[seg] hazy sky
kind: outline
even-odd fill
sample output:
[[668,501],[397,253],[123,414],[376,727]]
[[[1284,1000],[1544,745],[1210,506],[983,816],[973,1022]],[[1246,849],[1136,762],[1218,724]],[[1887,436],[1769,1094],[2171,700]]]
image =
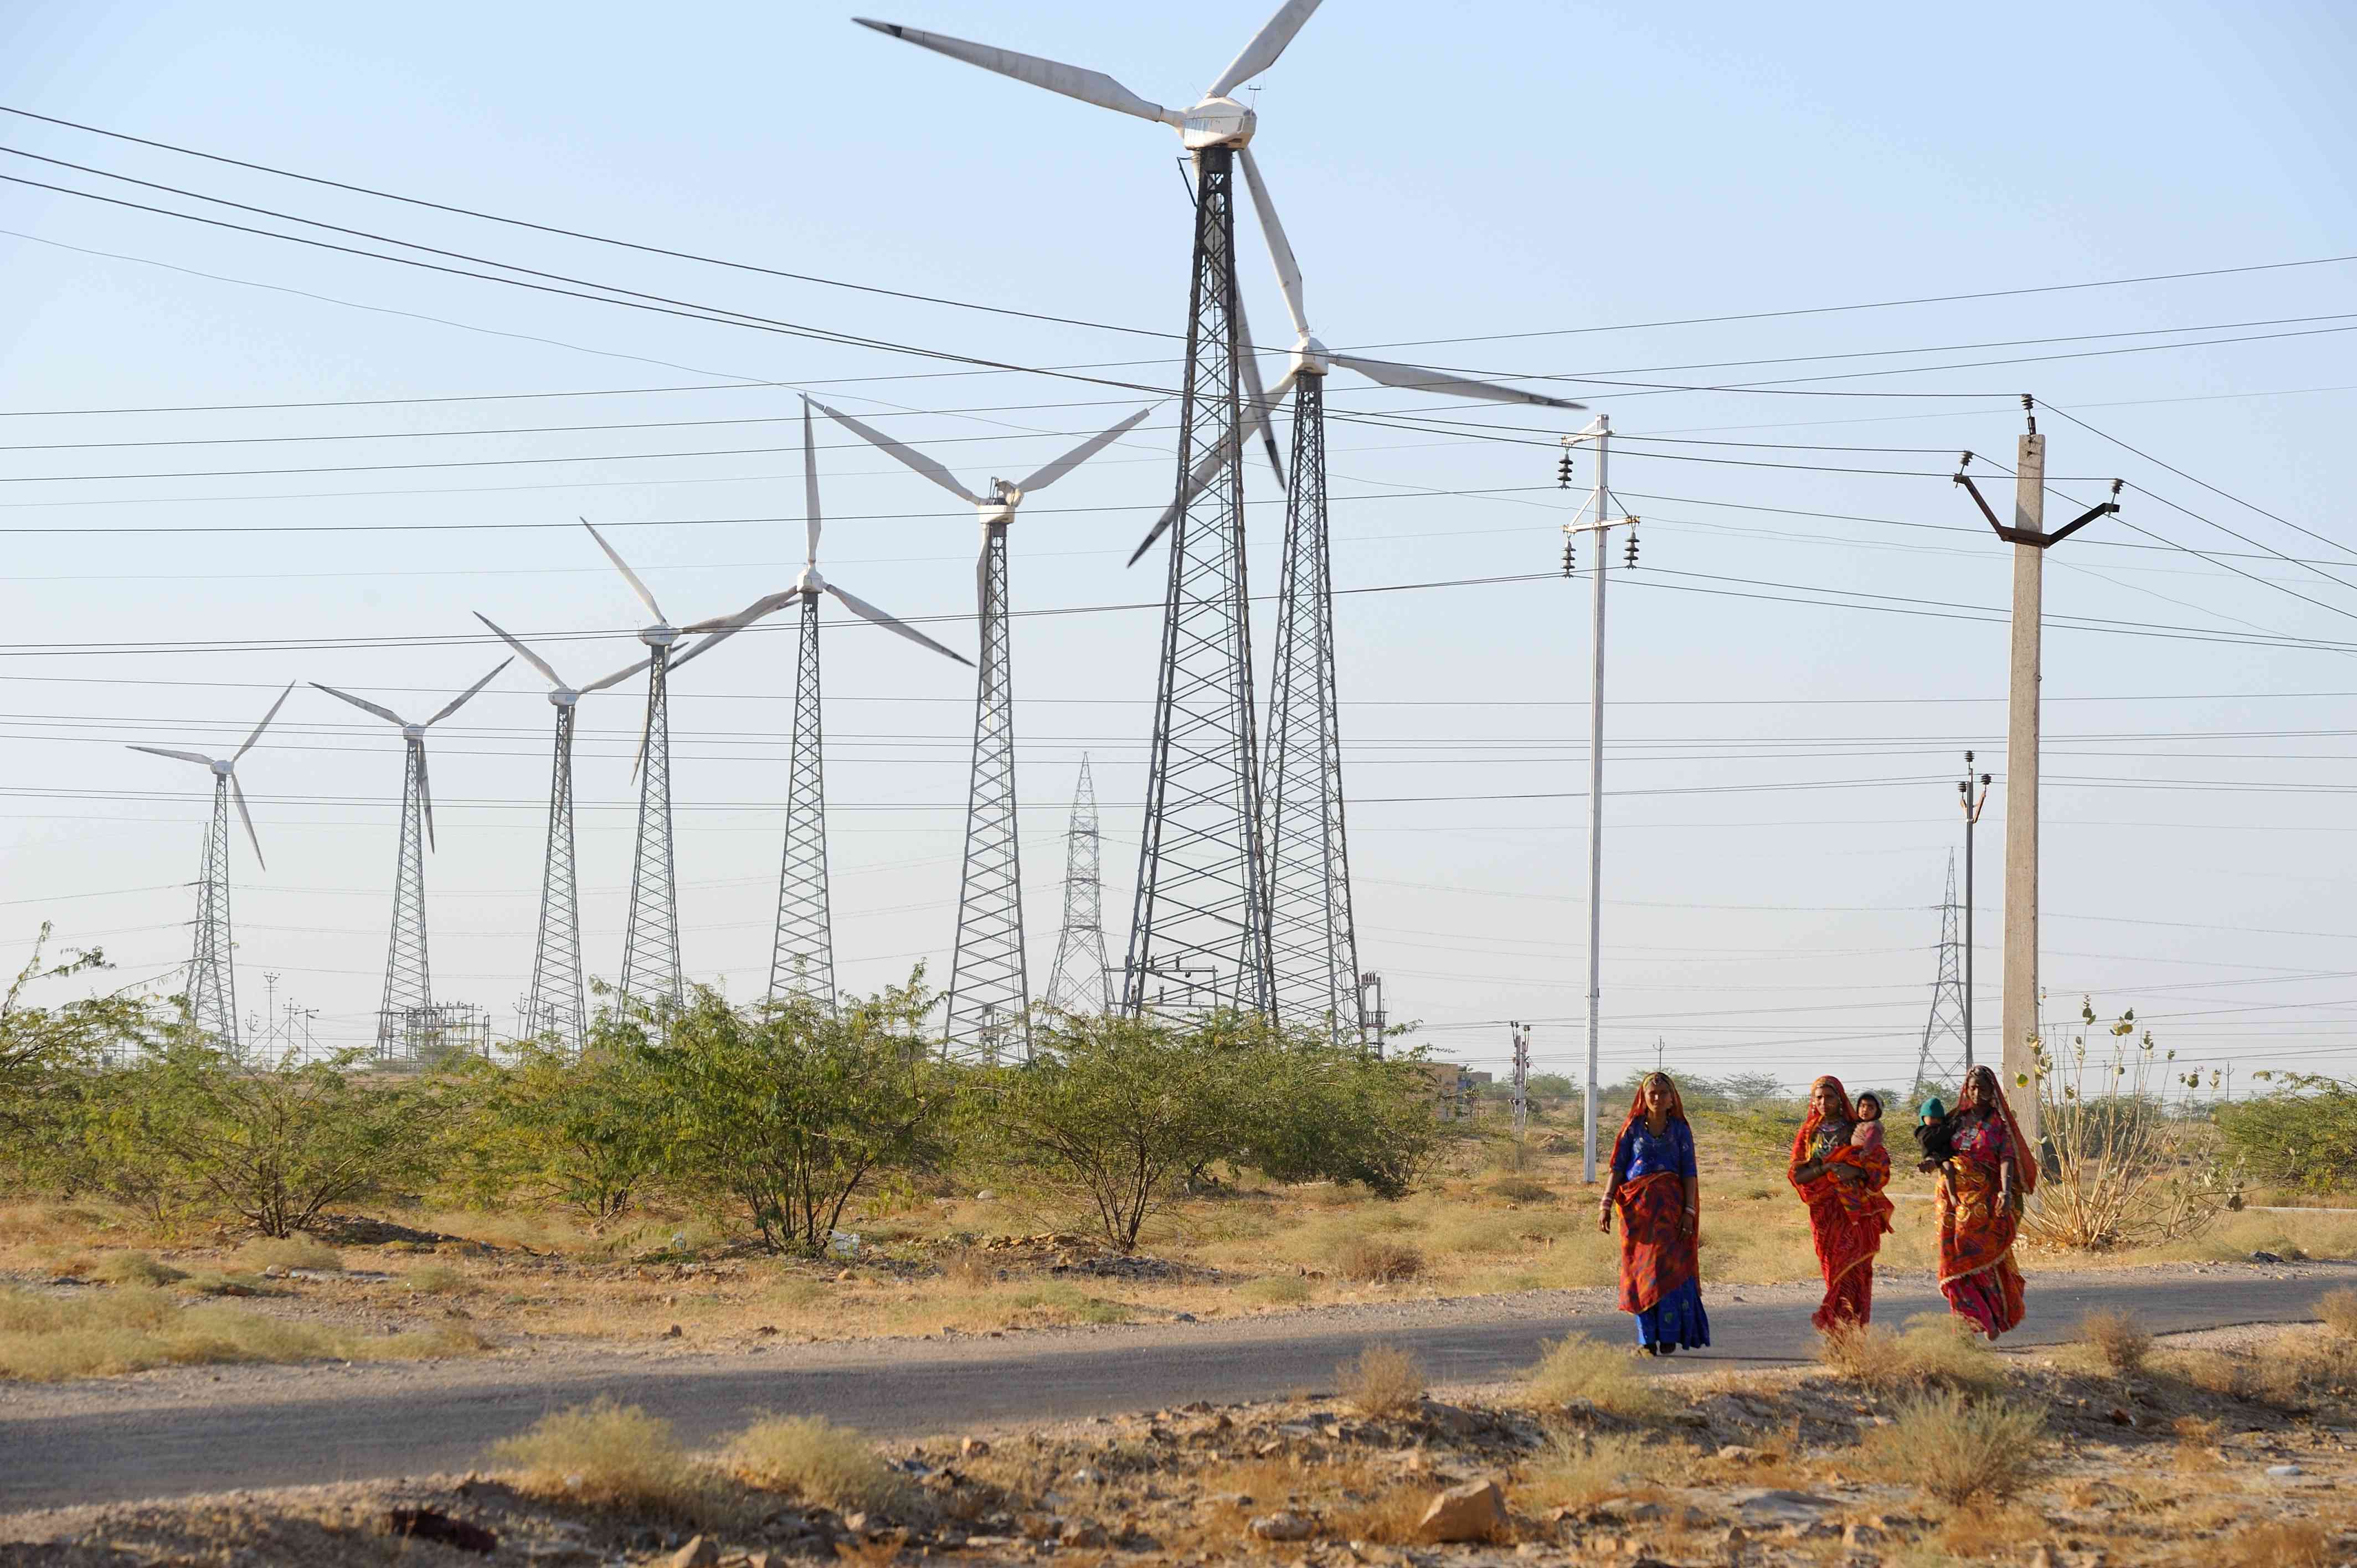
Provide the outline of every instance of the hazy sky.
[[[2331,4],[1984,5],[1966,17],[1882,6],[1327,5],[1258,85],[1261,157],[1329,344],[1571,388],[1615,423],[1614,489],[1644,519],[1641,566],[1611,581],[1605,1071],[1643,1064],[1904,1080],[1927,1008],[1963,749],[1999,779],[1983,832],[1982,1030],[1995,1045],[2007,556],[1948,479],[1964,447],[2011,465],[2023,390],[2152,457],[2047,413],[2054,513],[2127,478],[2126,510],[2055,552],[2047,581],[2046,976],[2058,1008],[2136,1006],[2185,1057],[2341,1071],[2357,986],[2352,871],[2357,556],[2343,469],[2357,379],[2357,261],[2082,290],[1711,323],[1710,318],[2357,254],[2357,20]],[[719,613],[790,582],[800,553],[799,387],[931,442],[969,483],[1017,474],[1139,404],[1099,386],[530,292],[0,183],[1,735],[0,901],[19,950],[43,918],[143,980],[184,963],[207,780],[124,742],[228,749],[292,678],[427,713],[496,661],[468,610],[532,635],[577,680],[627,661],[639,610],[573,519],[598,520],[680,620]],[[1183,315],[1189,214],[1174,135],[893,43],[824,8],[67,4],[0,7],[0,103],[382,189],[791,272],[1105,324],[1066,327],[534,235],[0,114],[0,145],[454,252],[845,335],[1165,386]],[[1582,1050],[1588,585],[1563,582],[1550,418],[1383,391],[1338,373],[1329,392],[1338,585],[1338,617],[1362,961],[1445,1051],[1492,1066],[1512,1018],[1534,1019],[1537,1065],[1566,1071]],[[1053,954],[1066,805],[1084,752],[1105,800],[1108,940],[1126,941],[1162,576],[1122,561],[1171,489],[1168,413],[1027,510],[1013,536],[1017,606],[1096,613],[1021,620],[1016,644],[1033,983]],[[402,761],[393,731],[305,688],[243,768],[270,866],[235,851],[240,1002],[315,1007],[323,1042],[365,1040],[381,983]],[[972,695],[963,671],[856,624],[827,634],[837,966],[851,989],[949,964]],[[684,946],[690,971],[746,996],[767,982],[792,655],[785,618],[683,672],[673,696]],[[532,958],[551,711],[521,665],[433,736],[441,848],[428,865],[436,993],[511,1016]],[[879,455],[824,433],[825,570],[851,590],[971,646],[973,513]],[[1189,103],[1265,19],[1260,2],[1181,8],[930,0],[893,18],[1100,68],[1161,102]],[[586,937],[593,970],[618,967],[639,688],[588,700],[578,758]],[[6,155],[0,173],[288,231],[297,226]],[[1240,234],[1258,338],[1286,339],[1256,229]],[[1255,586],[1275,589],[1276,492],[1250,471]],[[1460,423],[1455,433],[1352,420],[1409,411]]]

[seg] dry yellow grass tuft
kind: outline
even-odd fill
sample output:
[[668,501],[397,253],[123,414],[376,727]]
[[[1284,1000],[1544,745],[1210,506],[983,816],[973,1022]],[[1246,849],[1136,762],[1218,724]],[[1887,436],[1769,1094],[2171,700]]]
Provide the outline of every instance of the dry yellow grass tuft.
[[2116,1376],[2131,1376],[2142,1370],[2153,1347],[2153,1338],[2131,1312],[2104,1309],[2087,1312],[2081,1320],[2078,1337],[2092,1348]]
[[469,1326],[455,1323],[424,1333],[370,1337],[317,1325],[287,1321],[222,1306],[189,1306],[151,1286],[126,1285],[96,1296],[75,1298],[50,1297],[23,1291],[0,1291],[0,1378],[40,1381],[119,1374],[173,1365],[345,1359],[426,1359],[480,1351],[487,1344]]
[[1925,1315],[1910,1320],[1902,1333],[1879,1326],[1840,1327],[1822,1337],[1819,1348],[1820,1360],[1839,1375],[1881,1391],[1932,1388],[1989,1390],[2003,1382],[2003,1369],[1986,1344],[1955,1321],[1943,1315]]
[[160,1262],[145,1251],[133,1251],[109,1254],[100,1261],[93,1272],[95,1277],[115,1284],[156,1287],[177,1283],[188,1277],[186,1273]]
[[1526,1467],[1515,1492],[1518,1507],[1587,1509],[1608,1497],[1627,1494],[1654,1483],[1662,1477],[1665,1455],[1626,1434],[1557,1434]]
[[2290,1520],[2255,1524],[2213,1545],[2217,1554],[2210,1559],[2221,1568],[2326,1568],[2335,1561],[2330,1535],[2318,1520]]
[[1332,1252],[1333,1270],[1346,1279],[1362,1283],[1397,1283],[1415,1278],[1425,1271],[1425,1255],[1413,1244],[1353,1234],[1339,1242]]
[[240,1250],[239,1260],[248,1270],[258,1271],[271,1267],[339,1272],[343,1266],[341,1256],[333,1249],[306,1237],[291,1237],[281,1240],[264,1238],[251,1241]]
[[2036,1476],[2042,1454],[2043,1418],[2039,1412],[1994,1399],[1973,1399],[1949,1389],[1928,1393],[1905,1401],[1889,1425],[1875,1429],[1860,1450],[1866,1467],[1891,1480],[1911,1483],[1942,1500],[1958,1507],[1983,1499],[2002,1500],[2017,1494]]
[[2346,1338],[2357,1339],[2357,1290],[2343,1287],[2328,1292],[2318,1301],[2319,1316],[2333,1333]]
[[1527,1374],[1531,1394],[1543,1404],[1561,1405],[1583,1399],[1606,1412],[1632,1416],[1651,1414],[1661,1409],[1660,1395],[1641,1379],[1634,1351],[1609,1346],[1577,1333],[1544,1348],[1542,1360]]
[[842,1511],[870,1510],[899,1514],[909,1507],[915,1495],[903,1477],[886,1464],[869,1442],[856,1430],[834,1425],[820,1415],[765,1418],[745,1430],[729,1444],[724,1463],[729,1473],[748,1484]]
[[1236,1294],[1248,1301],[1273,1305],[1296,1305],[1308,1301],[1314,1293],[1310,1282],[1300,1275],[1279,1274],[1246,1281],[1236,1288]]
[[987,1253],[976,1248],[961,1248],[946,1261],[942,1269],[943,1277],[950,1284],[965,1291],[978,1293],[990,1290],[998,1283],[996,1267]]
[[409,1272],[404,1281],[412,1291],[431,1294],[453,1294],[465,1293],[472,1287],[468,1277],[456,1269],[445,1264],[430,1264]]
[[514,1467],[522,1490],[598,1505],[644,1509],[676,1514],[692,1512],[708,1490],[708,1479],[692,1464],[670,1423],[636,1406],[623,1406],[603,1399],[544,1416],[526,1432],[492,1445],[492,1458]]
[[1424,1369],[1413,1355],[1394,1346],[1378,1344],[1366,1347],[1358,1359],[1337,1369],[1341,1396],[1365,1415],[1380,1418],[1403,1416],[1417,1408],[1426,1389]]

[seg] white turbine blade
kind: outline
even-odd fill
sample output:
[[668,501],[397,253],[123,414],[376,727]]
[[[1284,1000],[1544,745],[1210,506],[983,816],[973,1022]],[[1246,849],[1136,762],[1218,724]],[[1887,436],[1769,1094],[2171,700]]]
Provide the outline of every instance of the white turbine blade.
[[422,737],[411,743],[415,747],[419,791],[429,849],[439,850],[435,842],[434,818],[426,752]]
[[1287,0],[1232,62],[1204,95],[1211,98],[1225,97],[1240,85],[1270,68],[1317,8],[1320,0]]
[[317,689],[336,696],[399,727],[406,727],[406,721],[390,710],[331,687],[314,682],[309,683]]
[[247,739],[231,758],[232,765],[253,748],[292,692],[295,682],[290,682],[273,706],[255,727]]
[[135,745],[129,745],[127,748],[153,755],[196,763],[210,768],[213,766],[213,759],[209,757],[192,752]]
[[869,621],[893,630],[919,644],[971,667],[973,662],[918,630],[894,618],[879,609],[833,584],[829,584],[826,589],[856,614]]
[[672,659],[669,667],[672,671],[800,596],[797,591],[791,589],[765,596],[734,615],[704,622],[683,629],[710,634]]
[[607,556],[627,580],[636,595],[660,622],[667,619],[648,587],[596,529],[583,519],[584,523]]
[[231,795],[254,851],[258,865],[267,868],[241,785],[232,772],[230,779]]
[[425,723],[427,727],[454,714],[513,661],[512,657],[503,660],[475,684],[448,703]]
[[1144,119],[1178,126],[1183,124],[1183,115],[1144,99],[1103,73],[990,46],[865,17],[854,18],[860,25],[923,48],[1060,94]]
[[565,688],[566,684],[551,665],[533,650],[479,612],[473,612],[479,620],[543,674],[552,686],[561,690]]
[[1285,471],[1274,433],[1270,401],[1263,387],[1240,287],[1232,292],[1232,304],[1235,317],[1238,368],[1242,383],[1241,395],[1244,416],[1258,430],[1280,490],[1286,487]]
[[1154,411],[1157,404],[1141,410],[1050,463],[1020,482],[1018,488],[1026,496],[1043,489],[1073,469],[1135,426]]
[[[1201,458],[1189,476],[1181,494],[1162,514],[1125,564],[1134,565],[1171,526],[1183,508],[1192,501],[1225,465],[1227,453],[1225,448],[1215,448]],[[1299,373],[1297,369],[1290,369],[1266,394],[1272,403],[1280,401],[1291,390]]]
[[585,695],[611,687],[648,668],[653,662],[651,656],[640,660],[606,677],[577,689],[577,694]]
[[1494,402],[1517,403],[1564,410],[1583,410],[1586,404],[1453,374],[1399,363],[1336,353],[1329,356],[1335,363],[1346,366],[1380,383],[1395,387]]
[[1303,275],[1261,177],[1249,146],[1240,149],[1240,159],[1258,219],[1296,332],[1306,338],[1309,334],[1302,290]]
[[805,395],[802,399],[802,431],[804,449],[806,507],[806,565],[814,568],[816,564],[822,529],[819,489],[815,467],[814,444],[811,413],[811,400]]
[[893,456],[913,470],[971,503],[982,504],[982,499],[964,487],[939,462],[846,414],[822,403],[815,403],[815,406],[823,413]]

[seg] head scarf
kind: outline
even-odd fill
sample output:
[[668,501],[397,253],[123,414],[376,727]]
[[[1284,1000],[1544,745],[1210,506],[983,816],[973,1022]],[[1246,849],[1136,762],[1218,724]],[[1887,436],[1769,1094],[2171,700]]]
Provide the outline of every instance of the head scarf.
[[1672,1122],[1684,1122],[1687,1120],[1683,1110],[1682,1100],[1674,1079],[1664,1072],[1656,1071],[1646,1074],[1640,1081],[1620,1134],[1624,1137],[1631,1128],[1642,1120],[1645,1114],[1645,1089],[1656,1080],[1668,1087],[1670,1098],[1668,1118]]
[[1838,1119],[1847,1122],[1855,1120],[1855,1112],[1846,1090],[1837,1077],[1824,1075],[1813,1081],[1809,1093],[1809,1106],[1793,1143],[1790,1164],[1798,1166],[1807,1156],[1810,1141],[1824,1119],[1814,1104],[1816,1093],[1821,1087],[1831,1086],[1835,1094]]
[[2006,1123],[2015,1155],[2015,1165],[2024,1194],[2035,1192],[2039,1176],[2038,1152],[2028,1144],[1995,1070],[1985,1063],[1975,1067],[1967,1073],[1960,1096],[1960,1107],[1975,1081],[1985,1081],[1995,1109]]

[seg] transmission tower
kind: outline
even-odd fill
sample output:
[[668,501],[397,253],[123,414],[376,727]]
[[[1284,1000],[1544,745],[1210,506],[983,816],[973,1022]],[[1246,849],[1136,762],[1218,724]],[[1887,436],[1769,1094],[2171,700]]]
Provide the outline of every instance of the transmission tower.
[[[1124,1008],[1132,1015],[1232,1007],[1265,1015],[1270,1011],[1273,978],[1262,845],[1243,542],[1232,206],[1235,146],[1202,145],[1196,153],[1196,222],[1178,473],[1159,679],[1133,925],[1125,972]],[[1199,489],[1189,483],[1200,464],[1214,473]]]
[[825,826],[818,589],[803,592],[797,659],[794,720],[790,763],[787,816],[770,983],[773,1001],[805,994],[832,1008],[835,999],[833,962]]
[[1954,857],[1951,851],[1947,872],[1937,978],[1914,1079],[1916,1086],[1932,1083],[1952,1086],[1960,1083],[1970,1059],[1958,932],[1958,907]]
[[235,997],[229,884],[229,845],[230,774],[217,771],[214,782],[214,804],[201,856],[199,903],[187,994],[189,1019],[197,1030],[213,1040],[217,1048],[235,1057],[242,1056]]
[[568,702],[558,705],[537,944],[526,1018],[526,1034],[534,1038],[554,1036],[563,1049],[577,1055],[583,1045],[587,1013],[580,950],[575,848],[572,755],[577,704]]
[[631,885],[625,928],[625,947],[619,988],[622,995],[655,1011],[677,1007],[684,1001],[677,916],[668,735],[668,671],[672,643],[641,634],[652,650],[642,741],[640,788]]
[[408,1059],[411,1050],[412,1020],[432,1005],[424,887],[425,814],[422,793],[426,787],[423,746],[406,746],[400,841],[391,932],[376,1045],[379,1060]]
[[1099,822],[1089,758],[1082,757],[1068,833],[1062,926],[1046,998],[1048,1007],[1069,1015],[1097,1015],[1109,1009],[1109,961],[1102,925]]
[[1322,408],[1323,375],[1304,375],[1297,381],[1293,441],[1266,764],[1263,789],[1275,1007],[1280,1022],[1321,1027],[1335,1044],[1360,1036],[1358,968],[1350,879],[1336,689]]
[[1019,841],[1017,833],[1010,639],[1007,618],[1009,511],[986,523],[979,569],[981,647],[959,917],[947,1021],[947,1046],[953,1051],[996,1060],[1004,1045],[1019,1043],[1024,1059],[1029,1059],[1028,993],[1021,906]]

